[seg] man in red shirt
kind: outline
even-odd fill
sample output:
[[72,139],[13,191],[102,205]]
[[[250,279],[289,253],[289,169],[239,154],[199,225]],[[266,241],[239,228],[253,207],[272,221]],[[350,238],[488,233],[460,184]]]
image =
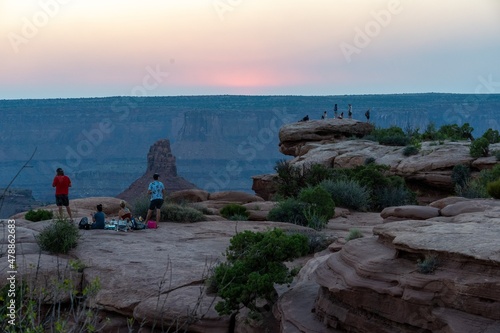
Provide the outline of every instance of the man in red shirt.
[[70,219],[72,220],[71,210],[69,206],[69,200],[68,195],[69,191],[69,187],[71,187],[71,181],[69,177],[65,175],[62,168],[58,168],[56,171],[57,173],[53,181],[52,186],[56,188],[56,192],[55,194],[56,200],[56,204],[59,208],[59,214],[62,219],[62,206],[65,206]]

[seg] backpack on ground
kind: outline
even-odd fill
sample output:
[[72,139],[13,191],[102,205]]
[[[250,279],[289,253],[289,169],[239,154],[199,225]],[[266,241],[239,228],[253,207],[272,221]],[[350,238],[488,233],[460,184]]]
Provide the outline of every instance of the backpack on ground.
[[134,218],[132,218],[131,221],[132,224],[131,229],[134,230],[142,230],[146,228],[146,225],[143,223],[139,221]]
[[89,230],[91,227],[91,226],[88,221],[88,218],[83,216],[79,223],[78,228],[79,226],[79,229]]

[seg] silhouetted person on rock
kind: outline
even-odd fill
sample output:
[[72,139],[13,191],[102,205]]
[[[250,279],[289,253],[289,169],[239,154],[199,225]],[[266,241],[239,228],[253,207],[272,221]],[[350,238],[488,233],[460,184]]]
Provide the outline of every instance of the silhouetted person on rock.
[[337,118],[338,116],[338,106],[336,103],[334,106],[334,118]]
[[327,119],[327,111],[324,111],[323,115],[322,115],[321,119]]
[[369,109],[365,112],[365,116],[367,120],[367,122],[369,122],[370,116],[370,109]]
[[352,119],[352,104],[348,104],[348,118],[351,119]]
[[301,119],[300,122],[309,121],[309,116],[307,115]]
[[340,115],[338,118],[339,119],[343,119],[344,114],[342,111]]
[[68,196],[69,192],[69,188],[72,184],[70,178],[64,174],[63,168],[58,168],[56,171],[56,175],[53,180],[52,186],[56,188],[55,196],[56,198],[56,204],[59,210],[59,215],[62,219],[63,215],[62,210],[62,206],[65,206],[69,217],[72,221],[72,215],[71,210],[69,206],[69,200]]

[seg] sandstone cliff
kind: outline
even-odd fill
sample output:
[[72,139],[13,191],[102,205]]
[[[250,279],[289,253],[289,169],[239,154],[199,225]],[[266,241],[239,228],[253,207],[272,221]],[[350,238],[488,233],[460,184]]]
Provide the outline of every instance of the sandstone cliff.
[[177,175],[176,160],[175,156],[173,156],[170,146],[170,141],[167,139],[163,139],[158,141],[150,147],[147,157],[147,169],[143,176],[142,176],[131,184],[128,188],[117,196],[117,197],[125,200],[131,202],[147,194],[148,185],[153,180],[153,176],[156,172],[160,175],[160,179],[164,184],[168,193],[188,189],[194,189],[196,186],[183,178]]

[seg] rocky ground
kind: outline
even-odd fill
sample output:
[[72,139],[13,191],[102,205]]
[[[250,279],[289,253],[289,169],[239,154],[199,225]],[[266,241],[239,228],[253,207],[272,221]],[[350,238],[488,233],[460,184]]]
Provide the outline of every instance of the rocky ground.
[[[274,316],[263,317],[260,322],[238,318],[235,332],[441,332],[500,332],[500,249],[498,241],[500,234],[500,203],[494,200],[468,200],[461,198],[450,198],[435,203],[431,206],[408,206],[388,209],[381,213],[356,213],[340,208],[322,232],[332,240],[330,247],[312,257],[302,258],[294,263],[304,266],[292,286],[278,286],[280,298],[273,311]],[[101,332],[128,332],[127,318],[134,318],[137,331],[150,332],[152,326],[188,323],[190,332],[228,332],[230,318],[218,316],[213,307],[216,297],[208,292],[203,281],[214,264],[223,259],[223,253],[234,233],[245,230],[262,231],[272,227],[277,227],[304,232],[304,228],[285,223],[262,221],[234,222],[212,215],[209,221],[187,224],[161,222],[159,229],[128,232],[98,230],[82,231],[78,247],[67,256],[58,256],[40,252],[34,238],[50,221],[33,223],[23,219],[23,213],[15,217],[18,276],[28,281],[37,273],[36,282],[47,287],[55,284],[54,279],[66,275],[75,282],[83,281],[84,286],[99,277],[101,287],[88,306],[98,311],[101,324],[107,323]],[[76,218],[89,215],[96,203],[103,203],[108,216],[115,215],[119,200],[114,198],[90,198],[73,201]],[[200,202],[215,211],[225,203],[237,199],[242,203],[256,197],[245,194],[220,193],[210,198],[199,192]],[[418,263],[432,253],[440,260],[432,273],[424,274],[418,272]],[[262,215],[273,203],[260,200],[244,203]],[[351,228],[358,228],[365,237],[346,242],[345,238]],[[81,273],[68,267],[77,259],[86,266]],[[1,281],[6,281],[7,260],[0,261]],[[6,257],[6,225],[2,229],[2,257]]]

